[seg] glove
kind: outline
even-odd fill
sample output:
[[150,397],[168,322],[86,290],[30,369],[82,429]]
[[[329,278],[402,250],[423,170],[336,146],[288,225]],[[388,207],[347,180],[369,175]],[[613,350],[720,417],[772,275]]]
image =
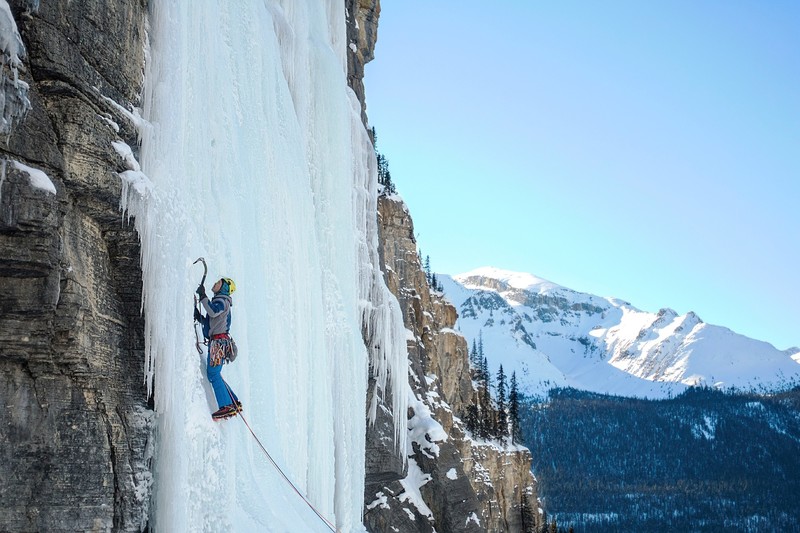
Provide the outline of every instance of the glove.
[[194,320],[198,322],[202,322],[202,318],[203,319],[202,315],[197,308],[194,308]]
[[206,299],[207,297],[204,286],[203,284],[199,285],[196,291],[197,294],[200,300]]

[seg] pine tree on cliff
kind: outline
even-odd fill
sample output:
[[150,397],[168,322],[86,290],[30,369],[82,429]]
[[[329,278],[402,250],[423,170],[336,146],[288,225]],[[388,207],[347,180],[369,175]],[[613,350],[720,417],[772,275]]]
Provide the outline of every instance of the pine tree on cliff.
[[[536,522],[534,512],[530,503],[528,491],[523,491],[521,496],[520,507],[520,517],[521,533],[539,533],[536,527]],[[546,522],[546,512],[544,512],[544,519]]]
[[487,386],[484,371],[484,360],[480,359],[476,374],[476,378],[478,390],[476,399],[477,417],[476,431],[477,436],[483,439],[488,439],[487,409],[485,399]]
[[377,155],[378,169],[378,183],[384,187],[384,194],[394,194],[396,190],[391,178],[388,159],[382,154],[378,153]]
[[506,408],[506,376],[502,365],[500,365],[497,376],[497,422],[496,435],[500,442],[504,444],[506,439],[508,436],[508,428]]
[[426,276],[426,280],[430,286],[432,279],[432,275],[431,268],[430,257],[428,254],[425,259],[424,266],[424,271]]
[[471,435],[477,435],[478,431],[478,407],[474,403],[470,403],[467,407],[466,413],[464,417],[464,421],[466,428]]
[[516,444],[522,441],[520,422],[519,403],[519,395],[517,381],[515,372],[512,372],[510,383],[508,414],[511,431],[510,430],[512,444]]
[[484,380],[483,387],[481,391],[480,403],[481,425],[481,436],[486,439],[496,436],[496,423],[492,406],[491,394],[490,390],[491,386],[491,376],[488,370],[488,359],[484,357],[482,365],[482,373]]
[[489,386],[490,378],[488,368],[488,361],[487,357],[483,356],[479,350],[479,357],[481,358],[480,373],[480,378],[483,383],[487,398],[490,398],[489,390]]
[[476,341],[474,338],[473,341],[472,348],[470,352],[469,358],[472,368],[477,369],[479,368],[478,357],[477,346]]
[[377,150],[377,134],[374,126],[371,130],[372,133],[373,143],[377,161],[378,179],[378,183],[384,187],[383,194],[394,194],[396,190],[391,178],[388,159]]
[[482,358],[479,354],[478,348],[475,340],[473,340],[473,345],[471,355],[470,354],[473,371],[474,379],[479,382],[483,381],[482,370]]
[[477,380],[483,382],[487,381],[488,373],[488,368],[486,358],[484,352],[482,336],[482,329],[479,333],[478,342],[476,352],[476,368],[478,371],[476,375]]

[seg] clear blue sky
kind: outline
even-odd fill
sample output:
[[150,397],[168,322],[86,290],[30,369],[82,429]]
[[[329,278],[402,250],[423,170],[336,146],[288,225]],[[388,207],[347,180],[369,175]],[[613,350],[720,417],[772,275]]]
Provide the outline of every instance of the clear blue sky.
[[378,133],[378,149],[387,156],[394,183],[409,206],[422,253],[431,257],[433,270],[454,275],[485,265],[532,273],[579,291],[621,298],[648,312],[669,306],[681,313],[693,310],[704,320],[784,348],[800,345],[800,61],[800,1],[634,1],[626,2],[383,0],[375,57],[366,70],[367,114]]

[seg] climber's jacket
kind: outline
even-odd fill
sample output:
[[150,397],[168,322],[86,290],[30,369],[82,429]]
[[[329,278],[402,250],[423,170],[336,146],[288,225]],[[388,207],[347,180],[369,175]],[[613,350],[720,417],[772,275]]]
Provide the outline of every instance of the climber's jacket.
[[203,328],[203,336],[209,340],[212,336],[229,333],[231,322],[231,312],[232,300],[230,296],[223,294],[217,294],[210,300],[206,297],[200,301],[208,315],[201,321]]

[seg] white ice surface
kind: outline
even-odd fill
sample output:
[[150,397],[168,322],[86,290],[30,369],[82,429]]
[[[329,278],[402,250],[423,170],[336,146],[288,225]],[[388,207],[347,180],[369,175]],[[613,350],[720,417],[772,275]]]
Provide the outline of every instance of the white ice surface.
[[[214,424],[209,414],[217,408],[205,376],[204,356],[197,356],[192,322],[192,296],[203,270],[194,260],[203,255],[209,263],[208,288],[222,275],[235,279],[232,332],[240,355],[222,374],[244,404],[244,415],[271,455],[315,507],[342,531],[363,531],[365,408],[367,376],[371,368],[382,390],[406,390],[405,334],[399,307],[386,288],[377,265],[376,166],[374,153],[360,118],[360,105],[346,82],[344,6],[340,1],[221,1],[211,2],[156,2],[151,5],[149,61],[145,78],[144,110],[123,110],[142,135],[139,171],[123,146],[117,148],[129,169],[120,175],[134,186],[123,192],[123,206],[134,220],[141,239],[148,384],[154,389],[157,433],[152,526],[158,532],[205,531],[330,531],[268,462],[240,419]],[[386,398],[395,415],[398,451],[406,450],[406,395]]]

